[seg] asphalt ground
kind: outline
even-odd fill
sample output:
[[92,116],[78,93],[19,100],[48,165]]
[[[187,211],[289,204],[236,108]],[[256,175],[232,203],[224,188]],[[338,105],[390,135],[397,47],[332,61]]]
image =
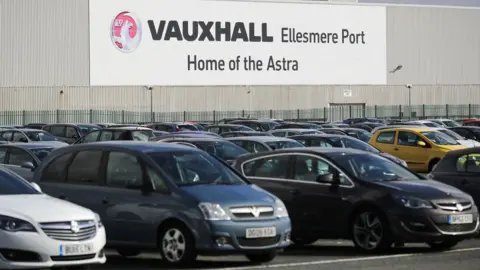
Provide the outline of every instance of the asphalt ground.
[[[462,241],[455,249],[445,252],[432,252],[427,245],[415,244],[393,249],[388,254],[380,255],[364,255],[355,250],[352,243],[348,241],[320,241],[311,246],[300,248],[288,248],[269,264],[259,265],[252,265],[242,256],[202,257],[198,257],[198,262],[185,269],[212,270],[220,269],[231,270],[268,269],[277,270],[348,270],[352,269],[375,270],[480,270],[480,239]],[[140,270],[163,269],[176,270],[163,264],[159,255],[155,254],[143,254],[133,258],[124,258],[118,255],[113,251],[107,251],[107,264],[95,266],[94,269],[107,269],[112,270],[131,269]]]

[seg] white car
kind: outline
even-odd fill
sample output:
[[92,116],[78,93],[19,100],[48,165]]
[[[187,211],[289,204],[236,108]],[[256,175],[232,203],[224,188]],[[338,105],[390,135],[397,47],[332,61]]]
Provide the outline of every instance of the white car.
[[38,185],[29,183],[18,175],[8,169],[0,168],[0,269],[33,269],[57,267],[83,269],[93,264],[102,264],[107,261],[103,250],[106,243],[106,236],[104,227],[98,215],[90,210],[63,200],[48,196],[42,193]]

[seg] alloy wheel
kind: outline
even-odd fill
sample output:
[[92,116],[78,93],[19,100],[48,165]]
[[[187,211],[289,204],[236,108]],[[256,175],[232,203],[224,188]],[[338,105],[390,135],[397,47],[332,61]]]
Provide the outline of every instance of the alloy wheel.
[[186,248],[186,242],[185,237],[180,230],[175,228],[171,228],[165,232],[164,236],[162,240],[162,246],[163,254],[165,255],[165,259],[173,263],[181,261],[185,254]]
[[381,244],[384,233],[384,229],[381,221],[379,217],[373,213],[369,212],[364,212],[358,215],[353,225],[353,236],[356,243],[359,247],[365,250],[374,250]]

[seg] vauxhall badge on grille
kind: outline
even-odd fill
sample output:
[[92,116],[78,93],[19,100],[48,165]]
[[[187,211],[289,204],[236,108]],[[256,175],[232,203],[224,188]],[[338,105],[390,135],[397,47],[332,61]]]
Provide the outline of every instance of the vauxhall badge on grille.
[[71,225],[71,230],[73,233],[77,233],[81,230],[80,229],[79,225],[77,221],[71,221],[70,227]]

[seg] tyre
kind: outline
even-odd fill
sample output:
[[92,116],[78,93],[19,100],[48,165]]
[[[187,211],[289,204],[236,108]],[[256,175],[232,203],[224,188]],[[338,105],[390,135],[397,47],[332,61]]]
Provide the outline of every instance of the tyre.
[[140,254],[140,251],[133,249],[124,248],[120,248],[116,250],[121,256],[126,257],[132,257],[136,256]]
[[427,242],[427,243],[431,248],[432,249],[436,251],[444,251],[449,250],[456,246],[459,242],[460,241],[452,240],[446,240],[444,241],[437,241]]
[[351,225],[351,234],[355,247],[365,252],[374,253],[382,252],[387,250],[392,246],[393,240],[392,234],[388,223],[385,217],[378,211],[371,209],[365,209],[357,212],[353,218]]
[[166,264],[172,265],[185,265],[191,263],[195,260],[197,255],[196,252],[193,237],[190,232],[183,224],[179,223],[170,223],[163,228],[159,234],[159,246],[161,255],[163,260]]
[[249,261],[253,262],[254,263],[267,263],[273,261],[277,254],[277,251],[275,250],[269,250],[271,251],[266,251],[251,253],[249,253],[245,255]]

